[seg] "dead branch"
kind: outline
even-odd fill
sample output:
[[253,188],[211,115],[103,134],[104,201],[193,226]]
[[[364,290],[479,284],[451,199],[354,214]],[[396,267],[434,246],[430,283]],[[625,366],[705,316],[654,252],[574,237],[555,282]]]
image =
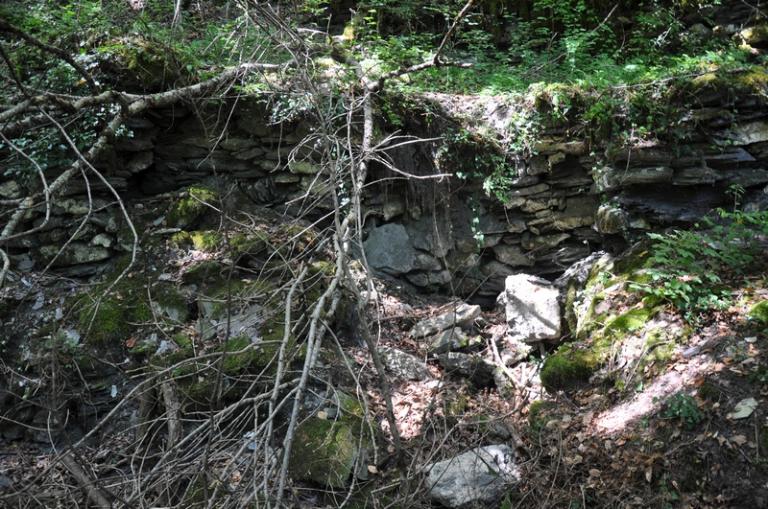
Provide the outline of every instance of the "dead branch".
[[102,509],[111,509],[112,503],[108,500],[115,497],[108,497],[103,490],[99,487],[73,458],[71,453],[66,453],[61,458],[61,462],[75,479],[78,483],[86,492],[90,500],[98,507]]

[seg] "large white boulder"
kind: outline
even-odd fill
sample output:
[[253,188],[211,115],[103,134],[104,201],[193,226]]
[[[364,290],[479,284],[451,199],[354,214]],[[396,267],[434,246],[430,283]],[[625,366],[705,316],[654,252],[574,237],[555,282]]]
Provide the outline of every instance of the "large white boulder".
[[514,338],[530,343],[559,339],[562,335],[562,317],[560,303],[560,289],[554,284],[544,279],[526,274],[515,274],[507,277],[505,281],[505,290],[499,297],[499,301],[504,305],[507,323],[509,328],[508,335]]
[[427,474],[426,484],[430,498],[444,506],[452,508],[465,508],[474,507],[480,504],[493,504],[499,501],[509,487],[519,482],[520,478],[519,471],[514,461],[514,453],[511,448],[505,445],[491,445],[471,450],[453,458],[429,465],[424,469]]

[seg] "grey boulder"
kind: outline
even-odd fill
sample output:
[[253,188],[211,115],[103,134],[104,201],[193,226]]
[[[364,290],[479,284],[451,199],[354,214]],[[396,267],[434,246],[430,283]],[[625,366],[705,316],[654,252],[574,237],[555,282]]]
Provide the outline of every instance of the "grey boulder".
[[508,335],[529,343],[559,339],[562,334],[561,326],[562,318],[560,304],[560,291],[556,285],[544,279],[535,276],[524,274],[515,274],[507,277],[505,281],[505,289],[498,299],[504,306],[508,328]]
[[374,229],[369,234],[367,239],[363,244],[368,263],[373,268],[394,275],[404,274],[416,269],[417,253],[405,228],[401,224],[389,223]]
[[425,363],[416,357],[400,350],[394,348],[384,347],[379,349],[379,354],[386,369],[393,377],[399,380],[425,380],[432,377]]
[[498,502],[508,488],[520,481],[519,471],[514,461],[514,453],[511,448],[505,445],[491,445],[474,449],[450,459],[429,465],[424,469],[427,474],[426,485],[432,500],[447,507],[465,509],[482,504],[492,504]]

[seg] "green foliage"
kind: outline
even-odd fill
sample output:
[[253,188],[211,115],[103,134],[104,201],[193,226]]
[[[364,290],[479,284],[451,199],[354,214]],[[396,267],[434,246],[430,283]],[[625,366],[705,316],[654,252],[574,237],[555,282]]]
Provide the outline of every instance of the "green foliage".
[[152,317],[152,312],[148,303],[139,298],[135,300],[141,294],[130,293],[130,299],[117,291],[98,302],[96,301],[81,305],[78,315],[78,322],[80,329],[83,333],[88,332],[86,338],[93,344],[104,344],[116,341],[125,340],[136,325],[150,321]]
[[689,395],[681,392],[674,395],[666,402],[665,407],[661,415],[666,419],[673,419],[678,420],[688,428],[692,429],[703,420],[704,417],[695,399]]
[[763,253],[758,236],[768,234],[768,212],[718,211],[719,221],[705,220],[706,229],[692,230],[678,230],[665,234],[649,234],[652,240],[651,255],[648,261],[650,281],[646,283],[634,282],[629,287],[668,303],[683,311],[688,319],[695,320],[699,313],[711,310],[726,308],[730,303],[730,293],[723,277],[742,275]]
[[757,304],[752,307],[748,313],[748,317],[752,320],[764,326],[768,326],[768,300],[763,300]]
[[517,170],[513,163],[508,157],[509,150],[502,146],[493,137],[471,132],[465,129],[458,129],[447,132],[444,136],[442,145],[438,148],[435,159],[438,165],[451,172],[453,168],[471,168],[471,171],[456,171],[454,175],[461,180],[479,182],[486,195],[492,196],[501,201],[505,200],[511,183],[518,175]]

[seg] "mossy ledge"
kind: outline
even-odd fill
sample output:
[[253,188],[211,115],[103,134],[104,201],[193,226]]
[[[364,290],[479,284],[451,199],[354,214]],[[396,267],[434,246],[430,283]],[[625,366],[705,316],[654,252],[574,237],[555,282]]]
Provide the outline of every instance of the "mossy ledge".
[[608,318],[602,328],[594,331],[588,341],[570,343],[561,346],[545,360],[540,376],[544,388],[550,392],[573,389],[584,383],[588,382],[590,378],[606,361],[615,345],[621,342],[630,335],[641,331],[657,312],[659,308],[649,308],[644,306],[629,310],[619,315]]

